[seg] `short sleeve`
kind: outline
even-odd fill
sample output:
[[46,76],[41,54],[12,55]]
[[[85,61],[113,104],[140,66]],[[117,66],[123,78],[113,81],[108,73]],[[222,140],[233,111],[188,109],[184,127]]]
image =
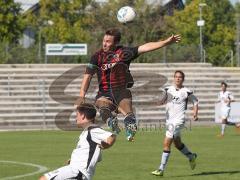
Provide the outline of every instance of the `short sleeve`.
[[123,59],[127,61],[131,61],[137,58],[138,56],[138,46],[136,47],[125,47],[123,50]]
[[164,91],[167,93],[169,89],[169,87],[164,87]]
[[104,130],[100,128],[95,128],[90,131],[91,133],[92,140],[98,144],[101,144],[101,141],[106,141],[108,137],[109,137],[113,134],[112,133]]
[[198,100],[194,94],[192,93],[194,92],[188,89],[187,90],[187,94],[189,101],[193,103],[193,105],[197,105],[198,104]]
[[93,75],[97,72],[98,66],[98,59],[96,58],[98,58],[96,54],[92,56],[89,63],[87,65],[86,69],[85,74],[89,74]]
[[198,104],[198,100],[194,94],[192,93],[188,96],[189,100],[194,104],[192,105],[197,105]]

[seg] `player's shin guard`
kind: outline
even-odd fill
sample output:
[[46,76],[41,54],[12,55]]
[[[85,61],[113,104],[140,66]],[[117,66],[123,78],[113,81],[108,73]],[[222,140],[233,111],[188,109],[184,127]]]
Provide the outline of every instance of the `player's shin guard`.
[[161,161],[161,165],[160,163],[159,170],[165,171],[164,170],[166,166],[170,155],[170,151],[163,151]]
[[183,144],[182,143],[181,147],[177,148],[179,151],[189,159],[191,159],[192,155],[192,152],[189,151],[187,147]]
[[125,117],[124,122],[125,127],[126,131],[127,140],[129,141],[133,141],[134,137],[136,133],[137,129],[136,119],[133,113],[129,114]]
[[195,169],[196,165],[196,161],[197,155],[196,153],[193,153],[190,151],[188,149],[183,143],[182,146],[179,148],[177,149],[183,153],[181,154],[184,154],[189,160],[190,166],[192,170]]

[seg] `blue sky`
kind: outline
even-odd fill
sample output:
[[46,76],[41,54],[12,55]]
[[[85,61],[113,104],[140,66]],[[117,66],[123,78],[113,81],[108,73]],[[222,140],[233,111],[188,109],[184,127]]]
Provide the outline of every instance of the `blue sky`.
[[233,3],[239,2],[239,0],[229,0]]
[[237,2],[240,2],[240,0],[231,0],[229,1],[233,4]]
[[[240,0],[231,0],[229,1],[233,4],[237,2],[240,2]],[[186,0],[182,0],[184,1]]]

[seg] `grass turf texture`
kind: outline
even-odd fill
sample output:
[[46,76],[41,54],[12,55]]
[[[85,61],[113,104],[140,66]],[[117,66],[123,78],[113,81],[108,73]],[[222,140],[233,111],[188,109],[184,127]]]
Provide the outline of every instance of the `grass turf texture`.
[[[220,139],[215,136],[220,132],[220,127],[194,127],[192,131],[184,130],[182,134],[182,138],[185,144],[194,152],[198,153],[197,165],[196,169],[192,171],[186,158],[177,150],[173,146],[169,161],[163,179],[202,180],[203,178],[206,180],[240,180],[240,155],[239,151],[240,147],[240,133],[237,133],[233,127],[227,127],[225,137]],[[136,137],[136,141],[132,143],[126,141],[123,132],[119,135],[117,141],[114,146],[110,149],[103,151],[103,161],[98,164],[93,180],[153,180],[161,178],[151,175],[150,172],[156,169],[160,162],[160,158],[162,151],[162,141],[165,133],[164,130],[150,132],[139,131]],[[64,163],[69,157],[78,140],[79,132],[49,131],[26,131],[22,132],[0,132],[0,160],[13,161],[37,164],[46,166],[50,171],[64,165]],[[38,170],[36,168],[3,163],[0,162],[0,179],[6,177],[20,175]],[[27,177],[20,179],[32,180],[37,179],[41,174]]]

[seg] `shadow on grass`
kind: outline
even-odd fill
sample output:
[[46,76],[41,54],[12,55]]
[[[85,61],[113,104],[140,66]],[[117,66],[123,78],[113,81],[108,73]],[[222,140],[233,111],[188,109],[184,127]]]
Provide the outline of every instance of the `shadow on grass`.
[[191,175],[192,176],[205,176],[209,175],[224,174],[231,174],[229,175],[240,173],[240,171],[214,171],[212,172],[204,172]]
[[170,177],[182,177],[197,176],[205,176],[212,175],[227,174],[231,175],[235,174],[240,173],[239,169],[237,172],[237,170],[235,171],[215,171],[203,172],[190,175],[187,175],[173,176]]

